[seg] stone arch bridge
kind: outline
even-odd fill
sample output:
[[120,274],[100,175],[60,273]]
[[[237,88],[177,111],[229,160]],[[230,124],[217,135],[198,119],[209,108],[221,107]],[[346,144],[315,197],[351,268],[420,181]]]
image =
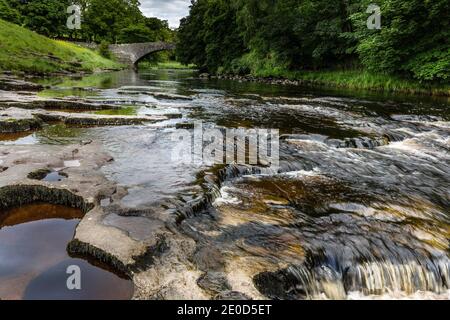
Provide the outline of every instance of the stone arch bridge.
[[153,53],[166,50],[172,50],[176,48],[175,44],[163,42],[149,42],[147,43],[118,44],[109,45],[109,49],[113,55],[117,57],[117,58],[121,63],[126,64],[130,66],[135,67],[138,62],[145,57]]
[[[138,62],[146,56],[156,52],[167,50],[172,50],[176,48],[175,44],[163,42],[149,42],[147,43],[116,44],[109,45],[109,49],[114,56],[122,63],[130,66],[131,67],[135,68]],[[97,50],[99,46],[94,43],[89,43],[75,42],[77,45],[94,50]]]

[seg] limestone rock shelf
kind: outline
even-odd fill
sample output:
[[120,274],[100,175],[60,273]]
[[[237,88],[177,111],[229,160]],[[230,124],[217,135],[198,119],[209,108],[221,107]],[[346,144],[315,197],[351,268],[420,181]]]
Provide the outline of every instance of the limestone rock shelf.
[[89,126],[110,126],[133,125],[139,125],[147,123],[153,123],[168,120],[170,117],[153,115],[143,116],[102,115],[85,113],[75,113],[41,110],[43,109],[31,110],[16,108],[9,108],[5,110],[0,110],[0,133],[6,133],[25,132],[38,129],[46,122],[61,122],[72,125]]

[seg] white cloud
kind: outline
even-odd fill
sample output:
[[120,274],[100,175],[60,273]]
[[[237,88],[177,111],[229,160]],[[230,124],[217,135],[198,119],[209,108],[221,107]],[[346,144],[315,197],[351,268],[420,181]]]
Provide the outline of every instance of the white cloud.
[[179,20],[184,17],[188,15],[189,11],[189,7],[191,3],[191,0],[140,0],[141,4],[141,9],[145,16],[152,17],[157,17],[163,20],[168,20],[170,27],[175,28],[179,27]]

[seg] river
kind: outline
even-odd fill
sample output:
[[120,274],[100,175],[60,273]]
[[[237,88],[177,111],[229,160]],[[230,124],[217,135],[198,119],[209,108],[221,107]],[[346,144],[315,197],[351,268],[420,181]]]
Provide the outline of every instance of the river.
[[[169,115],[169,120],[145,125],[82,127],[50,124],[37,131],[18,135],[2,135],[0,145],[62,145],[81,140],[99,140],[114,160],[100,169],[107,179],[127,190],[119,204],[144,220],[141,224],[130,224],[126,214],[112,214],[105,219],[104,224],[125,230],[136,239],[145,239],[156,223],[169,224],[185,237],[196,240],[195,260],[205,252],[214,256],[215,264],[198,267],[204,272],[196,284],[203,290],[215,293],[232,292],[246,298],[299,299],[378,299],[400,298],[450,299],[450,103],[448,99],[315,89],[197,78],[191,70],[147,70],[138,72],[128,71],[89,76],[78,79],[53,78],[37,80],[52,87],[39,93],[41,97],[71,98],[111,105],[121,105],[120,109],[102,110],[95,113],[114,115]],[[279,166],[232,164],[226,166],[190,163],[173,156],[177,144],[172,139],[178,130],[192,131],[192,122],[201,122],[204,128],[279,129]],[[211,203],[198,209],[192,205],[207,192]],[[215,176],[221,170],[220,181],[206,183],[208,176]],[[171,224],[173,215],[178,215],[177,223]]]

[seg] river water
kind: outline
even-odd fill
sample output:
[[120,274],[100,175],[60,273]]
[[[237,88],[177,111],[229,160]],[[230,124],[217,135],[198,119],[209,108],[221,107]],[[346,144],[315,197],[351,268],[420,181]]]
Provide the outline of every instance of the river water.
[[[183,207],[188,207],[205,192],[204,178],[225,167],[192,164],[173,156],[176,145],[172,139],[178,125],[201,120],[204,127],[278,129],[280,133],[280,168],[232,164],[226,167],[220,183],[210,187],[213,202],[203,210],[193,210],[177,222],[178,230],[197,241],[199,247],[214,250],[224,265],[217,270],[204,270],[224,286],[254,298],[266,297],[275,299],[450,298],[450,111],[448,99],[384,95],[367,92],[325,91],[295,87],[216,80],[199,80],[192,71],[150,70],[137,73],[127,71],[86,77],[81,79],[48,79],[44,82],[54,87],[39,94],[52,97],[72,97],[122,106],[121,110],[106,110],[101,113],[132,115],[172,115],[169,121],[141,126],[77,128],[53,125],[28,135],[3,137],[3,144],[32,144],[65,143],[82,139],[100,139],[115,161],[102,169],[107,177],[127,189],[128,193],[122,200],[122,206],[146,212],[146,217],[168,222]],[[123,228],[127,223],[123,217],[109,219],[108,224]],[[145,238],[145,230],[130,230],[140,237]]]
[[[66,248],[68,243],[72,240],[76,227],[83,216],[81,210],[54,205],[44,204],[34,204],[12,209],[7,212],[1,212],[0,229],[0,297],[4,300],[13,300],[22,299],[31,300],[54,299],[62,300],[77,299],[130,299],[133,294],[133,285],[125,276],[117,274],[109,267],[103,264],[68,255]],[[69,290],[66,284],[68,276],[67,271],[70,266],[78,266],[82,272],[82,290]]]

